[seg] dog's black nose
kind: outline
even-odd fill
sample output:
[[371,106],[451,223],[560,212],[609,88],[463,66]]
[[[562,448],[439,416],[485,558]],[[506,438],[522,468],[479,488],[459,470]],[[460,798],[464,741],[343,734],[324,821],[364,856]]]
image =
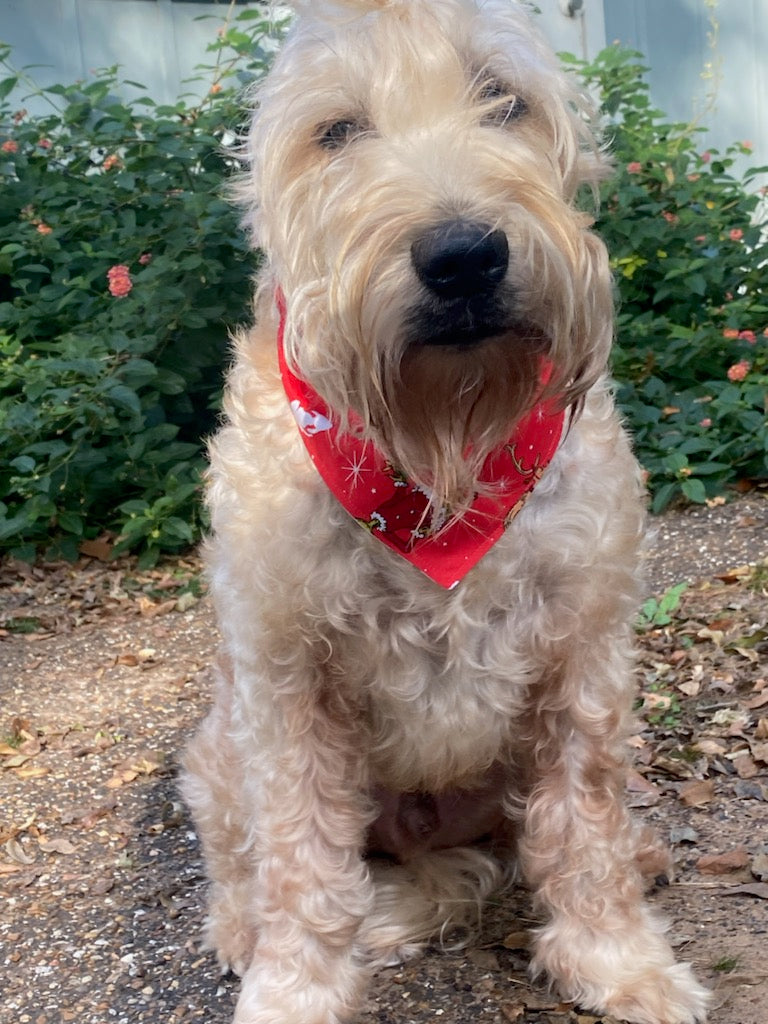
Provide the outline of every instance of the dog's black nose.
[[504,278],[509,264],[509,248],[505,233],[486,224],[457,219],[442,223],[430,229],[417,238],[411,246],[412,263],[419,280],[433,293],[443,299],[451,300],[494,291]]

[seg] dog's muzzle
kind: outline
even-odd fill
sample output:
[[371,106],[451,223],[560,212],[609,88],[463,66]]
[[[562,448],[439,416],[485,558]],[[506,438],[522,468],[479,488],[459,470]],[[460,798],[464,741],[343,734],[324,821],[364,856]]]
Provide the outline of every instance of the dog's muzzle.
[[509,264],[509,247],[505,233],[487,224],[459,219],[453,219],[429,228],[413,241],[410,253],[413,270],[424,290],[423,299],[414,311],[412,321],[420,344],[468,346],[501,333],[509,326],[509,307],[501,292]]

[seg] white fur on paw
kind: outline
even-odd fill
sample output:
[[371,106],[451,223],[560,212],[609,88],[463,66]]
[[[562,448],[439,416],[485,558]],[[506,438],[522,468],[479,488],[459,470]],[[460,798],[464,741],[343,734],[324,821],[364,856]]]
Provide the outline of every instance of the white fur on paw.
[[661,925],[649,914],[642,914],[649,928],[638,926],[637,920],[627,925],[626,931],[600,934],[576,927],[569,921],[564,927],[548,926],[539,933],[532,971],[536,975],[546,973],[565,997],[594,1012],[609,1014],[630,1024],[704,1024],[711,995],[696,979],[689,964],[675,963],[671,949],[661,933]]
[[351,950],[340,956],[332,955],[311,961],[279,964],[271,957],[264,961],[257,954],[244,976],[233,1024],[346,1024],[353,1019],[360,1002],[367,975],[355,951]]
[[204,948],[215,952],[222,974],[232,972],[241,977],[245,974],[252,957],[256,942],[256,930],[247,927],[227,928],[220,922],[208,919],[204,931]]
[[711,994],[698,983],[689,965],[682,962],[654,972],[649,972],[635,983],[627,995],[615,995],[598,1008],[602,1012],[608,1012],[619,1019],[638,1024],[704,1024]]

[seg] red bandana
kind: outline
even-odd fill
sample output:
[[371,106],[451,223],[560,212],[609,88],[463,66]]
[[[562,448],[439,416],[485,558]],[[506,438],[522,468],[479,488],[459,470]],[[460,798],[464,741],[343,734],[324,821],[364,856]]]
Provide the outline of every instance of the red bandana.
[[278,357],[283,384],[302,439],[320,476],[345,509],[371,534],[445,588],[453,589],[501,536],[515,515],[519,512],[557,450],[562,434],[565,414],[546,402],[539,403],[517,426],[509,440],[487,456],[479,477],[491,492],[476,496],[467,514],[443,527],[429,508],[429,492],[408,480],[382,456],[372,443],[338,431],[333,422],[333,415],[319,395],[289,369],[284,352],[285,307],[279,294]]

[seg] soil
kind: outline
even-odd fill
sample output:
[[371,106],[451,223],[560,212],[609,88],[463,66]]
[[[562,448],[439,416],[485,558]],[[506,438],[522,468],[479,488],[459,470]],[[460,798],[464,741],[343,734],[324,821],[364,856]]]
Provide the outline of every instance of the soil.
[[[0,893],[0,1021],[17,1024],[185,1022],[229,1023],[237,993],[237,979],[220,977],[213,957],[199,946],[205,883],[198,842],[175,788],[180,752],[205,710],[216,631],[196,559],[178,560],[141,573],[131,561],[102,564],[98,544],[75,565],[0,563]],[[730,504],[671,513],[657,520],[648,558],[651,599],[638,621],[640,701],[627,799],[670,841],[677,868],[676,880],[649,897],[669,920],[672,944],[714,991],[711,1024],[768,1024],[768,700],[768,495],[757,491]],[[615,1024],[555,998],[526,980],[528,928],[533,922],[527,893],[513,890],[487,910],[480,935],[464,950],[431,948],[421,959],[378,973],[358,1024],[457,1024],[470,1019],[491,1024]],[[669,589],[688,580],[684,592]]]

